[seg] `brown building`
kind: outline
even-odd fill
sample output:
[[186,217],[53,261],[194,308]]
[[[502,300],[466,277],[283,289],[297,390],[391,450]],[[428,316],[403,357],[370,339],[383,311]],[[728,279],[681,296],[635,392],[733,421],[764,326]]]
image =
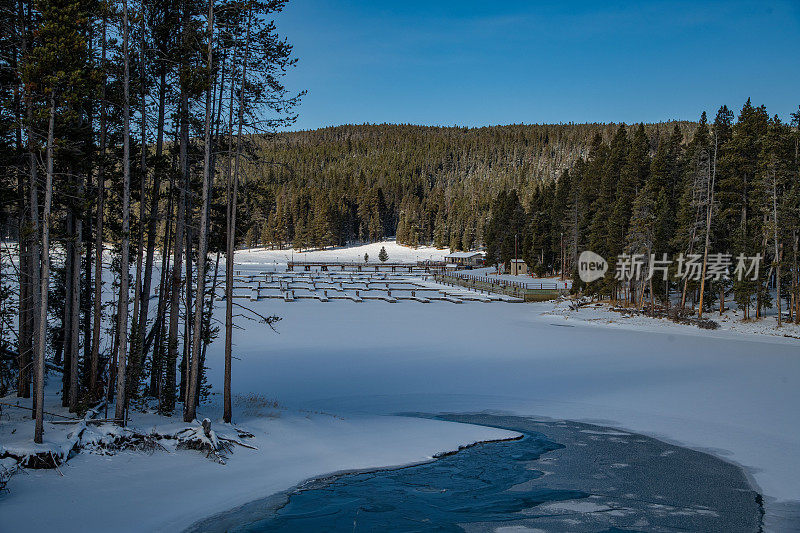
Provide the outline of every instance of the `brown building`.
[[509,273],[512,275],[528,275],[528,269],[527,265],[523,259],[510,259],[510,268]]

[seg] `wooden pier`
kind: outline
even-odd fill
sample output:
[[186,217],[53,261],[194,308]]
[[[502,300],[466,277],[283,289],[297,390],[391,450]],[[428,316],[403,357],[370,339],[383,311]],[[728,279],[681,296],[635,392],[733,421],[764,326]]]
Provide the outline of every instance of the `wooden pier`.
[[558,283],[552,282],[541,282],[537,283],[512,281],[458,272],[457,273],[437,274],[433,277],[439,283],[455,285],[478,291],[483,291],[510,296],[526,301],[544,301],[556,298],[560,295],[570,292],[565,288],[560,287]]
[[[301,300],[323,302],[348,300],[353,302],[380,301],[395,303],[406,301],[419,303],[444,302],[458,304],[468,302],[523,302],[523,297],[516,291],[512,294],[490,291],[449,274],[444,278],[441,274],[428,272],[423,268],[417,269],[416,263],[388,263],[360,265],[353,263],[309,262],[293,262],[294,271],[243,270],[235,269],[233,298],[243,298],[255,302],[264,299],[278,299],[287,302],[295,302]],[[224,283],[217,286],[217,295],[224,300]],[[426,267],[437,267],[427,263]],[[329,270],[322,270],[323,265]],[[364,265],[370,270],[363,270]],[[332,265],[339,269],[331,269]],[[355,270],[347,270],[348,266]],[[439,283],[433,280],[439,278]]]

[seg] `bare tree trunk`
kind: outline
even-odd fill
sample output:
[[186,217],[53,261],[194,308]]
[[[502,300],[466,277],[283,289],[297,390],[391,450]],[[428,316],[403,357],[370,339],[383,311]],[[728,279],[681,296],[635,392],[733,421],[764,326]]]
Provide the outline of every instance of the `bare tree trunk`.
[[[167,215],[165,223],[165,236],[162,259],[159,288],[157,313],[152,334],[154,339],[151,374],[150,394],[163,400],[161,387],[164,364],[164,354],[162,348],[164,327],[163,323],[166,307],[166,297],[168,292],[169,279],[168,275],[172,236],[171,227],[172,203],[171,198],[167,206]],[[145,354],[148,348],[146,339],[144,348]]]
[[[176,367],[178,351],[179,309],[181,292],[183,248],[185,204],[185,188],[182,182],[180,186],[174,234],[172,273],[170,285],[170,318],[168,338],[168,348],[165,387],[171,389],[166,392],[165,412],[172,412],[175,405]],[[181,147],[181,159],[186,158],[184,153],[185,148]],[[180,179],[185,182],[185,176]]]
[[103,72],[103,79],[101,85],[100,132],[100,149],[97,179],[97,218],[95,240],[95,276],[93,310],[93,321],[92,344],[90,362],[89,394],[94,400],[102,395],[98,389],[99,359],[99,352],[102,321],[102,276],[105,181],[106,133],[107,124],[106,119],[106,78],[105,74],[106,56],[106,16],[104,11],[103,20],[101,62],[101,68]]
[[[226,167],[225,171],[226,179],[226,269],[225,296],[226,308],[225,337],[224,396],[224,411],[223,418],[225,422],[230,423],[232,414],[230,385],[231,373],[232,331],[232,305],[231,300],[233,292],[232,288],[233,272],[233,261],[228,262],[233,253],[233,243],[231,231],[231,210],[233,171],[232,167],[233,137],[233,116],[235,89],[236,83],[234,74],[231,78],[228,124],[228,134]],[[234,56],[232,64],[232,73],[235,73],[237,48],[234,48]]]
[[[83,228],[82,223],[82,214],[78,212],[77,216],[73,216],[74,228],[74,235],[72,265],[72,290],[70,328],[71,352],[69,378],[69,412],[77,412],[78,408],[79,386],[79,368],[78,361],[79,357],[80,297],[81,293],[80,278],[81,267],[82,235]],[[82,174],[78,179],[77,195],[80,202],[83,198],[84,188]]]
[[129,387],[129,395],[136,393],[136,387],[139,382],[143,361],[142,343],[146,324],[140,322],[140,308],[148,303],[142,300],[143,257],[144,249],[144,232],[146,221],[145,211],[146,201],[147,166],[147,148],[146,135],[147,115],[145,66],[146,58],[145,38],[146,34],[144,0],[141,5],[140,32],[140,111],[141,115],[140,130],[141,145],[140,160],[140,190],[136,264],[136,274],[134,290],[133,328],[132,328]]
[[72,277],[73,241],[70,235],[73,233],[73,223],[74,219],[72,209],[68,208],[66,217],[65,226],[67,237],[65,244],[64,271],[64,305],[62,311],[61,336],[54,355],[53,362],[56,365],[63,365],[64,370],[62,373],[62,387],[67,394],[64,394],[62,398],[62,406],[67,408],[68,404],[69,370],[69,361],[71,346],[70,338],[71,330],[70,322],[71,316],[70,310],[72,291]]
[[[160,189],[159,169],[155,168],[153,174],[152,188],[149,213],[147,235],[147,249],[145,258],[144,277],[141,294],[140,313],[138,319],[141,351],[140,359],[143,364],[148,352],[148,347],[145,341],[145,332],[147,327],[154,257],[156,241],[156,235]],[[166,81],[166,70],[162,63],[159,91],[159,99],[156,148],[156,166],[161,162],[163,151],[163,140],[165,113]],[[169,253],[169,247],[165,243],[162,258],[162,266]],[[151,395],[157,395],[152,385],[153,381],[151,378]],[[154,360],[151,370],[157,367]],[[159,309],[161,309],[161,303],[159,299]],[[162,284],[164,278],[162,273]]]
[[198,246],[197,279],[193,339],[190,355],[191,367],[188,384],[188,397],[184,411],[184,422],[192,422],[197,414],[195,406],[198,396],[198,381],[204,307],[206,258],[208,245],[208,204],[211,173],[211,140],[212,86],[213,34],[214,0],[210,0],[207,18],[207,26],[208,44],[207,53],[208,85],[206,93],[205,126],[204,137],[204,167],[199,241]]
[[773,189],[772,193],[773,213],[773,230],[774,250],[776,266],[776,288],[777,292],[778,322],[778,328],[782,327],[782,313],[781,290],[781,267],[782,253],[778,251],[780,247],[778,239],[778,226],[777,203],[777,178],[775,169],[773,167]]
[[193,278],[193,271],[192,267],[193,255],[192,247],[193,243],[192,230],[192,216],[193,210],[191,189],[187,191],[186,204],[187,221],[184,226],[185,228],[185,267],[184,294],[185,298],[184,303],[184,339],[182,357],[180,364],[181,377],[180,384],[180,395],[185,405],[188,399],[189,360],[192,344],[193,322],[193,304],[192,300]]
[[[179,155],[180,178],[179,195],[174,232],[174,240],[170,303],[170,318],[168,342],[168,350],[165,375],[165,393],[164,411],[170,413],[174,410],[175,404],[176,372],[175,366],[177,362],[178,348],[179,311],[181,291],[182,264],[185,230],[184,226],[186,207],[186,190],[188,183],[187,151],[188,147],[188,96],[185,88],[181,87],[179,112],[180,130]],[[188,8],[184,7],[184,41],[187,41]]]
[[124,64],[123,87],[123,162],[122,241],[119,294],[117,379],[116,387],[117,393],[115,415],[118,424],[124,426],[127,401],[126,386],[128,331],[129,272],[130,224],[129,204],[130,200],[130,126],[129,65],[129,26],[127,0],[123,0],[123,58]]
[[43,443],[43,414],[46,339],[47,329],[47,308],[50,271],[49,238],[50,215],[52,199],[53,158],[55,111],[55,94],[51,89],[46,158],[46,172],[45,195],[42,217],[41,279],[40,293],[41,299],[40,312],[38,325],[39,333],[36,342],[36,383],[35,428],[34,443]]
[[249,57],[250,33],[250,26],[252,14],[252,7],[248,3],[248,14],[244,56],[239,96],[237,120],[238,124],[235,159],[232,181],[229,186],[226,235],[227,239],[226,262],[226,324],[224,383],[224,411],[223,418],[225,422],[230,423],[232,419],[231,376],[233,320],[232,303],[234,258],[236,227],[236,216],[238,196],[238,178],[241,148],[241,138],[244,118],[245,90]]
[[218,285],[220,256],[221,254],[219,249],[216,254],[215,264],[212,285],[208,304],[206,307],[208,310],[208,316],[204,318],[203,324],[204,338],[202,345],[200,364],[200,371],[197,378],[197,386],[199,391],[202,383],[203,369],[206,358],[207,348],[210,342],[207,338],[207,336],[211,326],[211,320],[216,298],[216,292]]
[[[20,152],[27,150],[29,158],[30,181],[26,182],[25,174],[20,170],[18,174],[20,233],[18,241],[20,248],[20,286],[18,362],[19,368],[17,391],[19,397],[27,398],[31,396],[31,368],[34,357],[34,337],[37,332],[35,325],[37,312],[36,307],[38,300],[38,250],[34,256],[34,247],[38,240],[38,203],[33,201],[38,197],[35,189],[37,169],[32,134],[32,102],[29,94],[25,93],[26,118],[22,120],[20,86],[15,91],[15,104],[18,121],[17,132],[17,142]],[[28,21],[22,0],[17,1],[17,17],[20,22],[20,30],[21,46],[20,57],[25,57],[28,49]],[[22,133],[24,127],[28,141],[23,148]],[[25,207],[28,202],[30,220],[26,220]]]
[[701,279],[700,294],[698,312],[698,318],[702,318],[705,282],[707,265],[708,252],[710,236],[711,222],[711,217],[713,209],[714,194],[716,167],[716,163],[718,142],[715,135],[715,142],[712,174],[706,196],[708,200],[706,222],[706,229],[704,249],[702,273]]
[[[87,366],[90,359],[91,351],[92,328],[91,317],[92,283],[92,215],[91,204],[87,202],[86,191],[87,187],[91,192],[93,171],[91,165],[87,165],[81,171],[79,179],[80,205],[79,214],[81,222],[81,239],[77,242],[81,252],[78,256],[78,269],[83,271],[85,283],[79,286],[78,308],[77,312],[79,327],[83,327],[83,360],[82,373],[79,377],[79,386],[82,390],[88,386],[88,379]],[[93,92],[85,104],[86,119],[89,131],[94,132],[95,128],[94,106],[95,96]],[[94,143],[94,135],[87,135],[84,142],[84,155],[90,161],[94,161],[97,156]],[[94,26],[89,27],[88,41],[89,53],[93,58],[95,54],[94,41]],[[91,391],[86,400],[92,402]],[[83,322],[79,322],[82,314]]]
[[800,284],[798,278],[798,265],[797,261],[798,241],[797,229],[793,228],[793,258],[792,262],[793,284],[793,292],[794,318],[795,324],[800,324],[800,298],[798,294],[798,289],[800,288]]
[[[698,220],[700,216],[700,207],[698,203],[695,213],[695,219],[692,228],[692,232],[689,245],[688,254],[692,254],[693,252],[696,235]],[[680,308],[680,313],[684,313],[685,304],[688,288],[689,276],[684,277],[684,282],[681,295]],[[694,193],[697,189],[697,182],[699,173],[697,168],[694,173],[692,189],[694,198]]]
[[[40,321],[43,305],[46,313],[46,307],[43,303],[41,296],[41,249],[39,241],[40,229],[38,212],[39,208],[38,201],[38,164],[33,131],[33,103],[31,97],[27,94],[27,112],[26,121],[30,169],[30,184],[29,188],[30,200],[30,220],[32,236],[30,242],[29,252],[30,264],[30,307],[32,335],[31,344],[31,356],[28,363],[35,368],[33,372],[34,380],[38,379],[38,371],[35,367],[38,365],[39,345],[44,342],[41,338],[41,326]],[[33,416],[36,417],[38,412],[38,396],[34,393],[34,407]],[[37,391],[39,384],[34,384]]]
[[[19,352],[18,365],[17,397],[30,398],[30,386],[28,362],[30,357],[32,331],[30,329],[30,311],[31,305],[30,294],[30,265],[29,250],[30,244],[29,237],[25,235],[28,231],[24,213],[25,200],[21,200],[19,231],[19,253],[20,291],[18,313],[18,348]],[[25,195],[25,186],[20,182],[20,191],[24,191],[21,195]],[[19,175],[21,182],[23,175],[20,171]]]

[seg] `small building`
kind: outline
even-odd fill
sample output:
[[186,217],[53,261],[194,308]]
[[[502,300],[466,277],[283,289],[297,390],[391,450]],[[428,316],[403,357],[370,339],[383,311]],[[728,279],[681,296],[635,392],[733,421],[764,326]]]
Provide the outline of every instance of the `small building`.
[[470,267],[468,268],[483,266],[484,260],[483,252],[454,252],[445,256],[446,263],[463,267]]
[[528,269],[527,265],[523,259],[510,259],[510,275],[528,275]]

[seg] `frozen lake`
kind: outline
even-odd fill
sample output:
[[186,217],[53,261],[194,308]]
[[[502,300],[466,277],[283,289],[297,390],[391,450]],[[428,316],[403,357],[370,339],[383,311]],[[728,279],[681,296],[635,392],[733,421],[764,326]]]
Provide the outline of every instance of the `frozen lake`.
[[[793,520],[800,495],[800,409],[800,345],[796,339],[756,337],[727,332],[710,332],[669,324],[650,330],[633,330],[593,325],[540,315],[552,304],[406,303],[367,302],[361,303],[297,301],[290,303],[272,300],[249,303],[260,312],[280,315],[279,335],[245,322],[246,332],[237,332],[233,373],[234,391],[261,393],[291,406],[343,415],[390,414],[400,412],[503,412],[593,422],[632,430],[715,454],[742,465],[765,496],[768,520]],[[216,385],[222,382],[221,342],[209,348],[209,380]]]
[[464,415],[447,417],[462,422],[485,424],[522,433],[523,439],[479,444],[426,464],[398,469],[341,475],[310,482],[282,496],[258,502],[198,524],[193,531],[229,531],[241,533],[316,531],[477,532],[490,531],[705,531],[750,532],[759,529],[761,510],[758,497],[739,468],[707,454],[673,446],[651,438],[592,425],[562,422],[539,422],[516,416]]
[[[701,330],[664,321],[641,321],[628,326],[598,314],[590,321],[553,316],[554,304],[465,303],[369,300],[365,302],[300,299],[293,302],[265,298],[258,301],[236,300],[261,314],[282,316],[275,333],[253,320],[237,317],[233,362],[234,422],[254,433],[256,450],[238,449],[224,468],[192,453],[143,455],[129,452],[103,458],[83,453],[65,464],[63,477],[51,470],[14,478],[12,490],[2,501],[6,527],[73,530],[63,517],[83,515],[82,527],[101,530],[110,518],[135,511],[136,518],[118,526],[119,531],[180,531],[201,519],[290,489],[305,480],[338,472],[417,463],[436,453],[481,440],[504,437],[509,433],[488,427],[390,415],[409,412],[499,414],[589,423],[628,431],[740,465],[749,485],[764,495],[765,531],[789,531],[800,519],[800,342],[793,338]],[[209,346],[206,362],[212,393],[199,412],[220,424],[224,341],[220,338]],[[585,434],[585,448],[600,458],[605,441],[626,437]],[[569,448],[571,436],[554,427],[532,429]],[[254,269],[263,270],[268,262],[258,253],[242,254]],[[598,494],[585,475],[580,483],[560,488]],[[606,468],[597,475],[613,473],[623,480],[629,468]],[[696,479],[679,477],[676,483],[684,490],[696,484]],[[224,320],[224,302],[217,300],[215,320]],[[139,421],[142,430],[160,422],[143,417]],[[634,463],[610,457],[606,465]],[[390,249],[391,257],[410,252]],[[123,488],[117,482],[122,475],[129,481]],[[589,507],[573,513],[594,514]]]

